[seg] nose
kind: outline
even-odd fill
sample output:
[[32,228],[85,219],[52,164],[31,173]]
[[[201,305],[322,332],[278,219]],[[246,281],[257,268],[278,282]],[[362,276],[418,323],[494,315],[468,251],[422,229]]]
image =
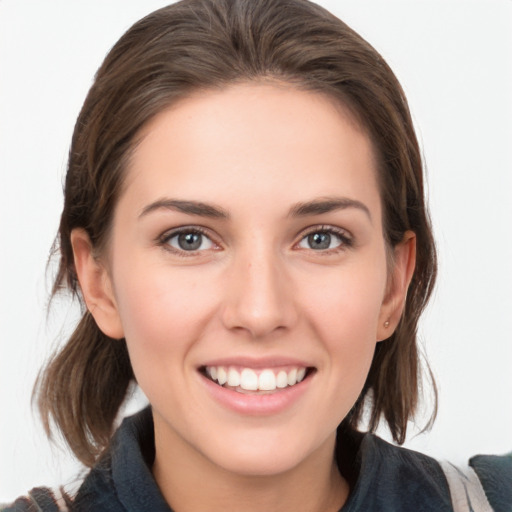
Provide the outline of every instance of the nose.
[[224,293],[225,300],[222,315],[222,320],[225,327],[231,330],[236,330],[248,333],[253,339],[261,339],[277,331],[289,329],[298,318],[296,306],[294,302],[292,281],[287,275],[285,263],[269,250],[263,250],[235,258],[229,272],[230,273]]

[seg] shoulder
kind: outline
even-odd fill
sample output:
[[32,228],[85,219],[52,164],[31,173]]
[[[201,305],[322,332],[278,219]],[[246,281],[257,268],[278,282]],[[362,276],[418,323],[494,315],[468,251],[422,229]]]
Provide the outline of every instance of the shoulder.
[[145,510],[170,512],[152,476],[150,466],[154,456],[153,439],[153,428],[151,412],[146,409],[135,415],[125,419],[113,437],[108,448],[99,459],[95,466],[79,479],[71,494],[72,498],[66,503],[59,502],[53,490],[40,488],[32,491],[27,497],[20,498],[11,505],[5,508],[0,507],[0,512],[59,512],[63,511],[74,512],[121,512],[127,510]]
[[510,512],[512,509],[512,452],[507,455],[502,456],[488,455],[479,455],[470,459],[469,464],[477,474],[489,502],[495,512]]
[[[512,512],[512,454],[505,456],[497,456],[481,455],[473,457],[465,468],[442,463],[431,457],[415,451],[393,445],[373,435],[365,435],[361,444],[360,453],[361,472],[358,485],[365,482],[368,487],[367,493],[378,510],[452,511],[452,483],[446,467],[451,465],[463,483],[465,497],[477,496],[475,489],[479,488],[486,503],[496,512]],[[474,474],[474,482],[471,481],[470,473]]]
[[0,504],[0,512],[119,512],[125,510],[117,499],[108,465],[108,458],[106,457],[83,477],[76,480],[71,486],[73,490],[66,488],[67,492],[62,488],[56,489],[45,487],[34,488],[25,495],[18,498],[11,505]]
[[0,505],[0,512],[67,512],[71,503],[71,499],[61,489],[53,490],[43,487],[39,487],[31,490],[28,495],[17,499],[14,503],[7,505]]
[[[449,487],[442,469],[436,460],[426,455],[391,444],[372,434],[355,434],[360,436],[353,458],[348,455],[349,463],[355,470],[350,483],[352,491],[342,512],[349,512],[361,510],[372,510],[400,512],[452,512]],[[351,433],[348,438],[345,436],[339,440],[338,456],[344,457],[343,451],[350,451]]]
[[410,510],[437,510],[430,505],[435,503],[439,510],[451,510],[451,503],[449,487],[442,469],[437,460],[425,454],[391,444],[375,436],[365,436],[368,451],[373,451],[372,458],[376,467],[378,467],[381,492],[410,503]]

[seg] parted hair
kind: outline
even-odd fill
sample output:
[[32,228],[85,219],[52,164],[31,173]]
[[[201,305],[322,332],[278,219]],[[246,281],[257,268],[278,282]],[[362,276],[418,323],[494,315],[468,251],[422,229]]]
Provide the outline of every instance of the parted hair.
[[355,32],[328,11],[306,0],[184,0],[153,12],[133,25],[112,48],[97,72],[76,123],[72,139],[65,183],[65,200],[54,250],[60,259],[51,297],[65,291],[79,298],[84,314],[66,344],[53,355],[36,382],[35,395],[48,435],[57,426],[78,459],[90,467],[109,443],[116,417],[135,379],[124,340],[115,340],[104,335],[84,307],[74,263],[70,236],[73,229],[84,228],[98,254],[105,248],[116,204],[122,191],[125,169],[141,128],[158,113],[193,92],[221,88],[240,82],[275,80],[302,89],[328,95],[348,107],[372,141],[377,159],[377,169],[383,212],[383,232],[389,249],[401,242],[407,229],[417,234],[417,260],[400,323],[391,338],[378,343],[363,391],[341,426],[356,429],[368,412],[368,429],[373,431],[383,418],[396,442],[404,442],[408,422],[417,410],[421,376],[417,336],[417,322],[432,291],[436,273],[436,253],[424,196],[422,160],[407,102],[398,80],[378,52]]

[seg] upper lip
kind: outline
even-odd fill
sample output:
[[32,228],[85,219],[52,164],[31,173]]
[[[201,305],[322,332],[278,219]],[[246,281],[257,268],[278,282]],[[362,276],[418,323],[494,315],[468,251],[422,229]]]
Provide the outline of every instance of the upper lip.
[[271,357],[258,358],[250,357],[226,357],[209,360],[199,366],[199,368],[216,366],[235,367],[243,367],[257,369],[287,367],[312,367],[313,365],[302,360],[296,358],[284,356],[273,356]]

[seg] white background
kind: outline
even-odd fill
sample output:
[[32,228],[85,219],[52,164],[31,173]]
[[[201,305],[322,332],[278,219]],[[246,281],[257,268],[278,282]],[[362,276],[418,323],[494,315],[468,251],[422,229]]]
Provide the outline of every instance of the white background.
[[[427,163],[430,203],[440,257],[440,273],[436,294],[421,327],[421,338],[440,387],[439,417],[432,431],[408,441],[407,446],[460,463],[476,452],[501,453],[512,450],[512,345],[511,341],[512,277],[512,0],[454,1],[383,0],[349,1],[320,1],[363,35],[382,53],[398,76],[407,93]],[[46,318],[48,282],[45,278],[45,264],[57,226],[62,202],[61,187],[73,125],[97,67],[110,47],[135,20],[167,2],[154,0],[0,0],[0,497],[0,501],[11,499],[36,485],[66,483],[77,470],[68,455],[48,445],[30,405],[30,391],[39,366],[56,342],[63,336],[62,326],[69,309],[64,302]]]

